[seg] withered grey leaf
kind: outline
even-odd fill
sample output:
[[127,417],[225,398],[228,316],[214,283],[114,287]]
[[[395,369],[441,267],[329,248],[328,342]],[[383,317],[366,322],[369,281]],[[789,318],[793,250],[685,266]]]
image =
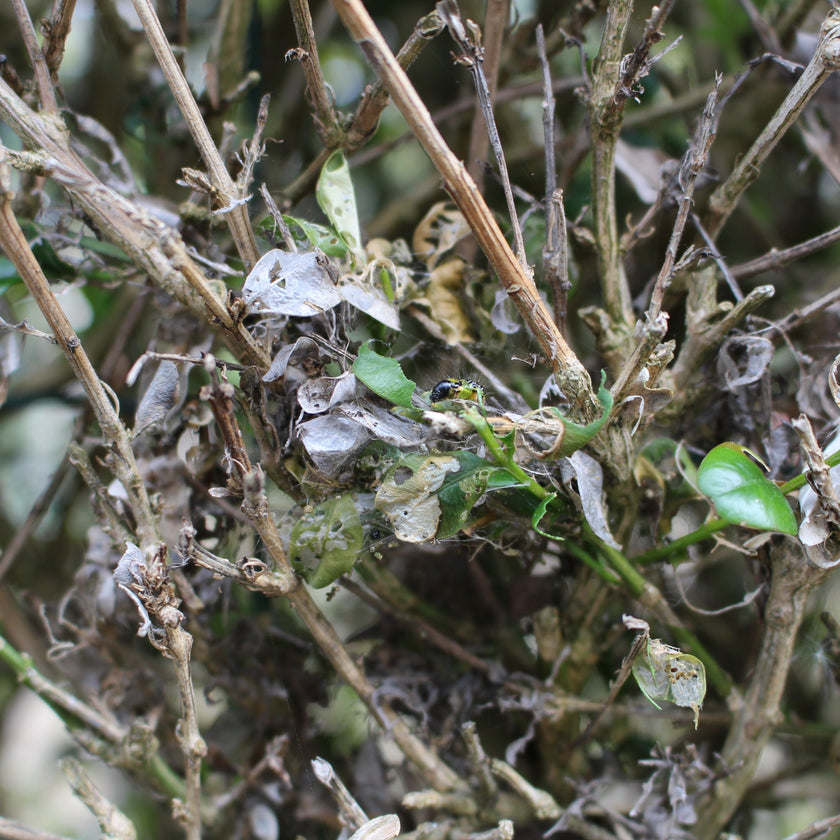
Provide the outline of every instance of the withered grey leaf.
[[114,579],[123,586],[129,586],[142,580],[142,571],[145,567],[144,559],[140,548],[131,542],[126,542],[126,549],[113,573]]
[[671,160],[660,149],[633,146],[620,139],[616,143],[616,167],[630,182],[640,199],[647,204],[653,204],[658,198],[663,182],[666,164]]
[[394,414],[387,410],[370,403],[363,405],[352,403],[342,403],[336,410],[335,414],[341,415],[358,423],[369,431],[377,438],[391,445],[404,449],[419,446],[425,439],[424,429],[417,423]]
[[840,365],[840,355],[835,357],[830,368],[828,380],[832,398],[837,405],[840,406],[840,384],[838,381],[838,365]]
[[[798,537],[804,546],[809,547],[820,545],[827,541],[833,530],[819,501],[817,494],[811,486],[807,484],[799,491],[799,505],[803,518],[799,528]],[[823,557],[818,553],[808,554],[817,565],[827,568],[840,564],[840,556],[836,559]],[[840,432],[837,432],[828,444],[824,448],[823,453],[826,458],[840,450]],[[831,481],[835,491],[840,490],[840,465],[830,468]]]
[[291,253],[274,248],[263,256],[248,275],[242,290],[246,302],[257,312],[302,317],[310,317],[331,309],[341,302],[341,295],[328,274],[318,261],[318,255],[315,251]]
[[257,840],[277,840],[280,835],[279,823],[273,810],[263,802],[258,802],[251,805],[248,810],[248,819],[251,832]]
[[580,449],[560,462],[563,482],[568,485],[573,479],[577,479],[577,488],[583,513],[588,523],[597,536],[613,548],[620,549],[621,547],[610,533],[603,494],[603,473],[599,463]]
[[399,309],[378,289],[365,285],[359,281],[358,282],[348,281],[338,287],[341,296],[351,305],[378,321],[393,329],[400,329]]
[[275,355],[271,365],[262,378],[266,382],[270,382],[285,376],[287,367],[292,361],[309,356],[318,357],[320,353],[317,343],[312,339],[305,337],[301,337],[291,344],[283,346]]
[[297,400],[302,409],[309,414],[322,414],[334,406],[355,398],[356,377],[349,371],[338,377],[320,377],[307,380],[300,385],[297,392]]
[[114,578],[118,585],[135,604],[138,610],[141,620],[137,635],[145,638],[153,628],[147,609],[138,596],[131,588],[132,584],[142,582],[145,569],[145,562],[140,548],[127,540],[126,549],[113,573]]
[[183,403],[186,393],[185,383],[182,379],[186,380],[187,373],[180,374],[177,366],[172,361],[164,360],[159,365],[145,391],[135,414],[135,425],[134,432],[135,436],[153,425],[163,424],[170,411]]
[[763,376],[773,358],[774,348],[770,341],[760,336],[750,335],[748,336],[732,336],[725,341],[718,356],[717,370],[725,387],[731,391],[755,382]]
[[356,422],[348,418],[334,415],[320,415],[299,425],[297,429],[298,437],[314,467],[325,478],[336,478],[346,466],[370,440],[370,434]]

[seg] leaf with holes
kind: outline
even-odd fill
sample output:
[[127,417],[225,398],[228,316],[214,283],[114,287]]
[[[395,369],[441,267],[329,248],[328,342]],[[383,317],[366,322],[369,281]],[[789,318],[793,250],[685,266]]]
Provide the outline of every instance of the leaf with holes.
[[313,588],[322,588],[328,586],[341,576],[351,570],[364,542],[361,522],[352,494],[347,493],[316,506],[297,521],[292,530],[289,551],[291,562]]

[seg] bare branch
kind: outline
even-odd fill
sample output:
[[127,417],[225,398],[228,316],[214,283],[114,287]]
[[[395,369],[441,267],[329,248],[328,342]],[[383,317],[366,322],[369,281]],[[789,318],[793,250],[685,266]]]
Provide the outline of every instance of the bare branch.
[[758,176],[762,165],[778,142],[799,116],[809,101],[834,71],[840,68],[840,10],[832,7],[822,22],[817,49],[808,65],[773,117],[745,155],[741,158],[728,179],[715,190],[709,201],[709,209],[705,227],[713,238],[717,235],[734,209],[746,189]]
[[38,42],[36,33],[27,9],[24,0],[12,0],[12,4],[18,23],[34,72],[40,100],[43,110],[52,113],[58,113],[58,105],[49,69],[42,50]]

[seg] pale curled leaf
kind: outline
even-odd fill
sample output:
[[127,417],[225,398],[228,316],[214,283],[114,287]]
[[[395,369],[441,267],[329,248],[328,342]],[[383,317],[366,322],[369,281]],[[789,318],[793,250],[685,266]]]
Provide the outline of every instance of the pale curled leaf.
[[509,296],[506,291],[502,289],[498,289],[495,293],[495,300],[490,315],[491,322],[496,329],[505,334],[515,334],[521,327],[520,323],[514,319],[515,308]]
[[358,404],[349,402],[344,402],[336,407],[335,414],[352,420],[366,429],[378,439],[390,445],[405,449],[419,447],[426,438],[426,432],[420,424],[394,414],[379,406],[366,402]]
[[349,278],[345,280],[337,289],[346,302],[383,324],[397,331],[400,327],[399,309],[378,289],[366,284],[362,280]]
[[840,406],[840,382],[838,382],[838,366],[840,366],[840,355],[837,355],[833,361],[829,371],[829,387],[832,398],[836,405]]
[[334,229],[348,246],[358,260],[362,260],[361,234],[354,189],[348,164],[342,150],[337,150],[325,161],[316,189],[316,197],[319,205],[329,220]]
[[717,360],[717,371],[726,390],[734,391],[759,380],[767,370],[774,353],[774,346],[768,339],[753,335],[729,337],[724,343]]
[[272,382],[286,375],[287,368],[295,363],[300,363],[308,359],[320,359],[320,351],[316,342],[309,337],[301,337],[291,344],[285,345],[276,353],[268,370],[261,379],[266,382]]
[[253,837],[257,840],[278,840],[280,833],[279,823],[276,815],[272,809],[264,803],[257,802],[250,805],[247,812],[249,825]]
[[349,370],[338,377],[320,377],[306,380],[299,387],[296,395],[298,403],[307,414],[322,414],[334,406],[355,398],[356,384],[356,378]]
[[164,360],[159,364],[140,401],[135,416],[135,436],[152,426],[163,425],[170,412],[179,408],[185,400],[187,371],[179,372],[178,368],[172,361]]
[[323,414],[301,424],[297,428],[298,436],[314,468],[325,478],[334,479],[341,475],[370,439],[370,434],[359,424],[345,417]]
[[142,552],[139,547],[127,540],[126,549],[113,573],[113,577],[120,589],[135,603],[141,620],[137,635],[142,638],[147,636],[153,628],[149,614],[145,606],[132,587],[136,584],[142,583],[146,567]]
[[579,449],[561,462],[561,473],[564,482],[567,486],[575,479],[583,513],[594,533],[608,545],[619,550],[621,547],[612,535],[609,528],[603,490],[603,472],[599,462]]
[[[834,529],[816,492],[810,485],[806,484],[799,492],[799,506],[803,517],[799,527],[798,536],[803,545],[809,548],[815,547],[827,542]],[[840,564],[840,557],[835,558],[832,553],[827,555],[823,552],[813,552],[808,555],[817,565],[827,568]],[[840,432],[837,432],[823,450],[823,455],[827,457],[840,451]],[[829,474],[834,490],[840,489],[840,465],[830,468]]]

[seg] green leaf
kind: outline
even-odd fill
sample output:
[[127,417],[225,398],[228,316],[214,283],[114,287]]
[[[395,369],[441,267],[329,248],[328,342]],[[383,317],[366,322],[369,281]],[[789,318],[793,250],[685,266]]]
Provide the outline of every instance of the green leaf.
[[318,505],[296,522],[292,530],[289,551],[291,561],[313,588],[322,588],[331,584],[342,575],[351,570],[359,553],[363,547],[363,534],[361,522],[352,494],[348,493]]
[[603,409],[601,417],[586,425],[579,424],[565,418],[559,410],[553,408],[552,413],[562,422],[564,429],[561,443],[556,452],[552,453],[552,458],[558,458],[567,457],[576,451],[582,448],[599,432],[609,418],[613,403],[613,398],[610,392],[603,386],[607,375],[602,371],[602,378],[597,397]]
[[375,393],[396,405],[407,408],[412,407],[411,399],[416,387],[416,383],[406,377],[397,361],[391,358],[382,356],[370,348],[370,341],[360,347],[358,356],[353,366],[353,373],[362,383]]
[[290,225],[296,225],[314,246],[330,257],[343,258],[348,254],[349,250],[347,243],[333,230],[327,227],[298,218],[284,215],[283,219]]
[[520,483],[513,475],[503,468],[494,465],[468,451],[455,451],[450,454],[461,464],[458,473],[448,473],[437,495],[441,503],[442,513],[436,536],[440,540],[455,534],[468,524],[472,509],[486,491],[516,486]]
[[557,498],[557,494],[553,493],[542,499],[534,512],[532,518],[532,526],[536,532],[550,539],[558,541],[565,541],[564,537],[557,535],[553,535],[540,528],[540,523],[545,516],[547,511],[548,505]]
[[316,189],[316,196],[318,203],[333,227],[358,258],[362,255],[362,242],[354,190],[348,164],[342,150],[336,150],[327,160],[322,169]]
[[698,470],[698,486],[701,492],[711,500],[721,518],[731,523],[761,530],[771,530],[793,535],[797,534],[797,523],[793,511],[776,484],[765,477],[758,466],[745,452],[745,448],[733,442],[727,442],[717,446],[706,455]]

